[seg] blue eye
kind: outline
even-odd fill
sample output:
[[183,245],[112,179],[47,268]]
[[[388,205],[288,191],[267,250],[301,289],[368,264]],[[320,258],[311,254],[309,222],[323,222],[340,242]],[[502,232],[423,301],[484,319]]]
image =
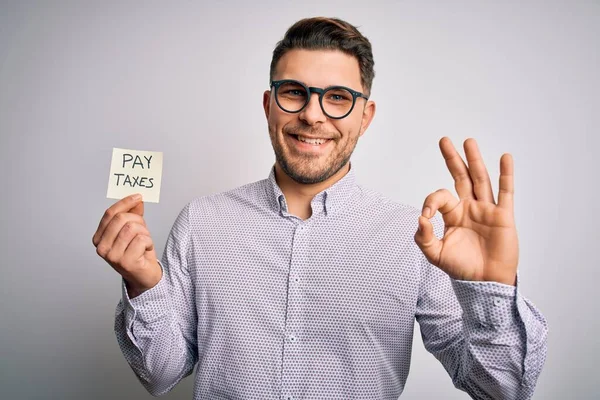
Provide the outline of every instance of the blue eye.
[[325,100],[331,102],[335,103],[352,102],[352,94],[346,90],[344,89],[338,88],[336,89],[332,89],[326,93],[326,97]]

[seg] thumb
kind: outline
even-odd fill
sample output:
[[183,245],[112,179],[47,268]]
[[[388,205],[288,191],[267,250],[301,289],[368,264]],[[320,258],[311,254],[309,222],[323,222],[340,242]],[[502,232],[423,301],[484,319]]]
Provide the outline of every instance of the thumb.
[[145,202],[141,201],[138,203],[128,211],[131,213],[138,214],[138,215],[143,216],[144,214],[144,203]]
[[414,237],[416,243],[430,263],[434,265],[438,266],[441,252],[443,246],[441,241],[435,236],[432,223],[425,217],[421,215],[418,220],[418,229]]

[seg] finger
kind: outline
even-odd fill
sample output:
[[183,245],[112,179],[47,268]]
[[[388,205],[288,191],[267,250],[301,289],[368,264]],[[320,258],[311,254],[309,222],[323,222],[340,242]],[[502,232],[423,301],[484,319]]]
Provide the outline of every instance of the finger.
[[123,255],[133,239],[139,234],[147,236],[150,236],[148,229],[144,226],[138,223],[129,221],[122,228],[114,242],[106,257],[107,261],[118,264],[122,262]]
[[460,202],[460,201],[453,196],[451,192],[446,189],[441,189],[434,192],[427,196],[424,202],[422,210],[422,216],[429,219],[433,217],[438,210],[443,214],[447,214],[456,208]]
[[130,271],[134,269],[142,267],[146,263],[145,255],[147,251],[152,251],[154,247],[153,241],[150,236],[139,234],[137,234],[129,244],[125,252],[122,260],[123,264],[127,266]]
[[508,153],[504,153],[500,160],[500,177],[499,182],[498,205],[503,208],[513,209],[514,203],[514,165],[512,156]]
[[128,212],[135,209],[135,213],[143,216],[143,202],[141,208],[138,204],[142,202],[142,198],[140,194],[134,194],[118,201],[106,210],[92,239],[94,246],[97,246],[101,239],[106,228],[114,216],[123,212]]
[[145,222],[142,217],[136,214],[128,213],[119,213],[114,216],[106,228],[97,246],[97,253],[104,258],[111,250],[117,237],[125,225],[130,222],[139,224],[145,226]]
[[470,138],[464,142],[465,155],[468,163],[468,168],[473,186],[473,191],[476,199],[488,202],[495,203],[490,179],[489,175],[476,142],[474,139]]
[[435,236],[432,223],[428,219],[423,216],[419,216],[418,225],[418,229],[414,237],[416,243],[430,263],[434,265],[439,265],[439,261],[443,245],[441,240],[440,240]]
[[128,211],[131,213],[133,213],[139,215],[143,217],[144,213],[144,203],[145,202],[141,201],[135,205],[135,206]]
[[439,141],[439,146],[448,168],[455,182],[455,188],[459,197],[461,199],[474,197],[473,188],[470,175],[467,167],[463,159],[457,152],[449,138],[444,137]]

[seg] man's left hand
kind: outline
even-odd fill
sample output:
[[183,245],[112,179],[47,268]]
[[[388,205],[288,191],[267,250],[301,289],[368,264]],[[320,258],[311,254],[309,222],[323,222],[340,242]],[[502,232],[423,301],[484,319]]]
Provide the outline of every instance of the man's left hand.
[[[500,162],[500,170],[498,202],[495,202],[488,173],[475,140],[467,139],[464,143],[467,165],[457,152],[449,138],[445,137],[439,141],[440,149],[455,183],[455,187],[459,200],[447,189],[441,189],[426,197],[423,207],[422,214],[419,218],[419,228],[415,235],[415,240],[429,262],[438,267],[454,279],[474,281],[493,281],[515,286],[518,261],[518,241],[514,218],[513,201],[514,189],[512,156],[507,153],[502,155]],[[440,240],[434,235],[433,226],[429,220],[437,211],[441,212],[445,224],[444,237]]]

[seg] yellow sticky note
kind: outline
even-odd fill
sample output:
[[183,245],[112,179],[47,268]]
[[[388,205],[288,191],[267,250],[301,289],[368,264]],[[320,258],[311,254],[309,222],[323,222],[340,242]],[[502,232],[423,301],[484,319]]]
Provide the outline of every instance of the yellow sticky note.
[[116,199],[121,199],[134,193],[138,193],[142,194],[143,201],[158,203],[159,201],[163,161],[163,152],[157,152],[132,150],[117,148],[113,148],[113,152],[107,192],[107,198]]

